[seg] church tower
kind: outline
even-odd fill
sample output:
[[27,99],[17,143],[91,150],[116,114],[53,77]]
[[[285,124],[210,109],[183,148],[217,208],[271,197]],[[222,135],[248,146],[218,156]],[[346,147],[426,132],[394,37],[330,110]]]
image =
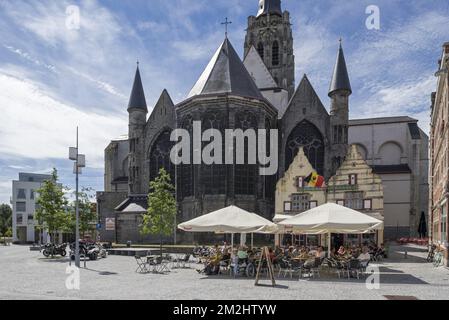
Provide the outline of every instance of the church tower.
[[129,114],[129,157],[128,161],[129,165],[129,193],[132,195],[136,195],[144,193],[142,186],[143,168],[140,160],[144,159],[144,132],[146,123],[146,119],[148,111],[143,87],[140,74],[139,66],[137,66],[133,87],[127,111]]
[[334,70],[329,91],[329,96],[331,100],[331,105],[330,116],[332,147],[331,147],[333,156],[332,161],[332,173],[334,174],[343,162],[348,150],[348,137],[349,115],[349,97],[352,93],[352,91],[343,50],[340,40],[340,45]]
[[248,26],[244,49],[245,57],[253,46],[256,49],[279,87],[288,91],[290,99],[293,95],[295,90],[295,60],[293,48],[293,41],[292,30],[290,20],[290,13],[287,11],[282,12],[281,4],[281,0],[259,0],[259,10],[257,16],[250,16],[248,19]]

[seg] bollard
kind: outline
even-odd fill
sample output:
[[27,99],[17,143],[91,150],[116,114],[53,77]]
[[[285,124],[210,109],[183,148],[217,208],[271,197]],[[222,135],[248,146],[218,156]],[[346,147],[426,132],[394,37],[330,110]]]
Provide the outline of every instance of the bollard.
[[407,259],[408,258],[408,254],[407,249],[404,253],[404,259]]

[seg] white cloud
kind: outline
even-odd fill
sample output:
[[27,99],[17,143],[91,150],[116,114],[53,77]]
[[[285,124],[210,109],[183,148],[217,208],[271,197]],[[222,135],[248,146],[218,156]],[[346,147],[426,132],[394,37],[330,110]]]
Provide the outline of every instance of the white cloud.
[[126,129],[127,120],[109,115],[101,115],[82,111],[77,107],[64,104],[52,98],[37,86],[26,79],[19,79],[0,73],[0,85],[3,89],[3,93],[0,97],[0,105],[3,123],[0,129],[0,153],[12,155],[26,158],[43,159],[53,158],[62,159],[66,158],[69,146],[73,146],[75,142],[75,126],[80,125],[80,151],[86,153],[89,166],[103,168],[103,151],[112,137],[122,134]]

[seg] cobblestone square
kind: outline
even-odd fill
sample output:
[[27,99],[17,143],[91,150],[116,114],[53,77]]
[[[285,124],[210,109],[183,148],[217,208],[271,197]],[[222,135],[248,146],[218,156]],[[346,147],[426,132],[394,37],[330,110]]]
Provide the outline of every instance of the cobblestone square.
[[[382,300],[390,296],[396,297],[414,297],[418,299],[447,299],[449,295],[449,270],[443,267],[435,268],[430,264],[425,262],[426,253],[424,248],[413,246],[390,248],[391,257],[378,265],[380,269],[380,290],[368,290],[364,280],[350,279],[340,279],[335,275],[322,274],[321,278],[305,280],[277,278],[277,288],[272,288],[268,286],[256,287],[253,279],[239,278],[234,279],[228,276],[208,277],[197,273],[194,269],[202,266],[192,264],[192,269],[176,269],[165,275],[151,274],[139,274],[135,272],[137,266],[134,257],[110,256],[106,259],[86,263],[88,269],[81,269],[80,290],[67,290],[66,286],[68,259],[45,259],[40,252],[31,252],[27,246],[12,246],[8,247],[0,247],[0,299],[90,299],[157,300],[224,300],[228,299],[271,300],[343,299]],[[408,258],[403,258],[406,249]],[[268,284],[269,280],[260,282]]]

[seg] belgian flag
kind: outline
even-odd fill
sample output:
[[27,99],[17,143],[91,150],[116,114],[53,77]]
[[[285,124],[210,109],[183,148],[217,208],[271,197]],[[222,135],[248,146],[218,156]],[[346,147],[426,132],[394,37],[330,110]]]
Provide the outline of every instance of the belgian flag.
[[325,180],[323,176],[321,176],[316,172],[312,172],[309,176],[304,179],[305,183],[307,183],[308,187],[312,187],[319,188],[323,187],[325,184]]

